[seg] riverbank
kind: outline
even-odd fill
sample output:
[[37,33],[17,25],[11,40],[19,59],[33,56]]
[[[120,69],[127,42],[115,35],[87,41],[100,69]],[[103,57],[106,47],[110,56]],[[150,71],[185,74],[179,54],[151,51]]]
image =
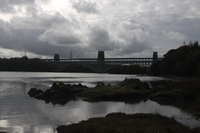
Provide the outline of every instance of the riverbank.
[[179,133],[177,132],[184,133],[198,133],[200,132],[200,128],[197,128],[191,129],[177,122],[172,118],[165,117],[157,114],[133,114],[115,113],[111,113],[113,114],[109,114],[104,117],[95,118],[91,118],[85,121],[82,121],[78,123],[65,126],[66,125],[60,126],[57,129],[58,133],[64,133],[68,132],[73,133],[124,133]]

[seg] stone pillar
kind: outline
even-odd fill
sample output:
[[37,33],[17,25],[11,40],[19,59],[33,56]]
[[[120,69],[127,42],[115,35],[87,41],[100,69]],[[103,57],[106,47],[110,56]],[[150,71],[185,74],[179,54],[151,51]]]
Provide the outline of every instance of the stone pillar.
[[60,61],[60,57],[59,54],[54,54],[54,62]]
[[104,51],[98,51],[98,61],[104,61],[105,57],[104,55]]
[[153,52],[153,63],[157,61],[158,61],[158,57],[157,52]]
[[105,66],[104,59],[105,61],[104,51],[98,51],[98,59],[96,68],[96,72],[101,73],[103,73],[105,68]]

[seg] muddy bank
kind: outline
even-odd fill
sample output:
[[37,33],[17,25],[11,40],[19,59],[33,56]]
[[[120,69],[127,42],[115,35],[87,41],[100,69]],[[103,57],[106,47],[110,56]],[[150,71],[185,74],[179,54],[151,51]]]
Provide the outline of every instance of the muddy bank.
[[69,125],[67,126],[62,125],[57,128],[58,133],[64,133],[68,132],[73,133],[179,133],[177,132],[184,133],[196,133],[200,132],[200,128],[191,129],[177,122],[172,118],[165,117],[157,114],[133,114],[115,113],[111,113],[113,114],[109,114],[104,117],[95,118],[91,118],[86,121],[82,121],[78,123]]

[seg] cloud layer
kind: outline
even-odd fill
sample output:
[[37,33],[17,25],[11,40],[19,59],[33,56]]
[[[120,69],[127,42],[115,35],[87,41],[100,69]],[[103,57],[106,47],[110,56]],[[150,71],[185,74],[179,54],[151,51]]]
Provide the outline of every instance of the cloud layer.
[[157,51],[161,55],[165,54],[168,50],[181,46],[183,41],[198,40],[200,37],[200,29],[199,25],[200,21],[200,3],[196,0],[191,1],[187,0],[183,1],[179,0],[171,0],[163,2],[159,0],[153,0],[149,1],[143,0],[134,1],[126,0],[109,0],[111,1],[104,0],[100,1],[94,0],[81,0],[59,1],[59,2],[51,0],[0,0],[0,53],[1,58],[15,56],[23,56],[25,51],[32,57],[38,57],[51,58],[56,53],[60,53],[62,58],[68,58],[71,50],[73,53],[73,57],[97,57],[97,51],[102,50],[106,51],[106,57],[147,57],[152,56],[152,51]]

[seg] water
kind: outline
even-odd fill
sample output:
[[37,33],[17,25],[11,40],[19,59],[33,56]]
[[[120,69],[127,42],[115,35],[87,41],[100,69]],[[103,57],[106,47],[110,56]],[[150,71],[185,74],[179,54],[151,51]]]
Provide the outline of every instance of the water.
[[57,105],[47,104],[43,101],[38,100],[33,98],[30,98],[27,94],[31,87],[35,87],[41,89],[46,89],[50,87],[53,82],[62,82],[74,84],[80,83],[86,85],[90,87],[94,87],[97,82],[102,82],[102,81],[106,84],[115,84],[127,78],[138,78],[144,81],[156,80],[160,80],[163,78],[157,77],[142,76],[132,75],[121,75],[99,74],[70,73],[56,73],[14,72],[0,72],[0,132],[5,131],[11,133],[54,133],[57,126],[63,124],[69,124],[81,121],[93,117],[99,117],[104,116],[109,113],[116,112],[123,112],[131,114],[134,113],[158,113],[170,117],[174,117],[178,121],[188,126],[193,127],[200,125],[200,121],[195,119],[192,115],[186,113],[175,107],[169,106],[162,106],[155,102],[149,100],[145,101],[135,104],[126,104],[122,102],[102,102],[94,103],[86,102],[81,100],[73,101],[68,102],[66,105]]

